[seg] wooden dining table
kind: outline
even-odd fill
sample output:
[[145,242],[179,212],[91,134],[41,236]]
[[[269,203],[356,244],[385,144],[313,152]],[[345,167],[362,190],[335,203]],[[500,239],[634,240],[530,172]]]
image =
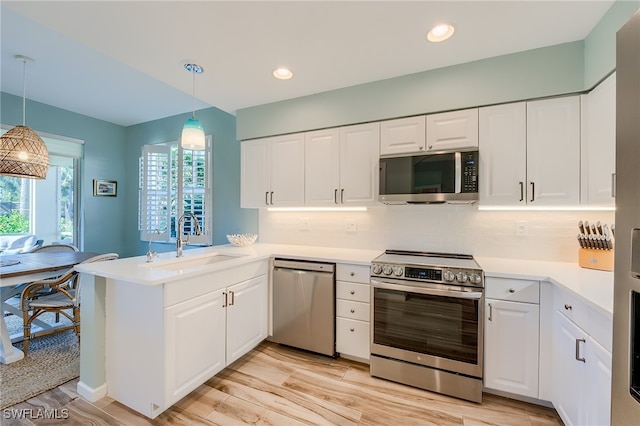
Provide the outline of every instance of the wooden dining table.
[[[42,252],[38,253],[31,253],[4,255],[0,254],[0,306],[1,310],[0,333],[0,363],[8,364],[23,359],[24,353],[12,345],[12,338],[9,334],[6,323],[4,313],[7,312],[21,316],[19,309],[4,302],[21,291],[15,287],[19,284],[26,283],[57,276],[76,265],[99,254],[91,252]],[[52,327],[41,321],[33,323],[43,328]]]

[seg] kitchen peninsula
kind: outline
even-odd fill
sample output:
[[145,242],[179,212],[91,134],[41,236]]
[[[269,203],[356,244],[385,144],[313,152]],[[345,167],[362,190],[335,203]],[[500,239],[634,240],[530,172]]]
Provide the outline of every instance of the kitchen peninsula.
[[[152,419],[229,364],[243,355],[268,336],[270,296],[269,283],[270,260],[275,257],[322,261],[367,268],[382,251],[274,244],[256,244],[249,247],[216,246],[185,251],[183,259],[176,259],[174,253],[165,253],[149,264],[144,256],[127,258],[105,264],[79,266],[83,288],[83,332],[79,394],[93,402],[108,395]],[[558,310],[565,310],[576,324],[584,329],[592,340],[610,351],[613,284],[612,273],[583,269],[572,263],[526,261],[478,257],[477,261],[484,270],[487,283],[487,302],[504,297],[498,294],[503,286],[507,303],[519,303],[520,289],[534,284],[539,306],[538,328],[535,338],[539,340],[541,358],[535,352],[535,393],[518,393],[525,400],[542,403],[552,401],[561,414],[565,403],[554,379],[561,355],[551,351]],[[518,396],[513,390],[504,391],[485,382],[485,391]],[[486,367],[490,365],[492,352],[485,348]],[[207,309],[220,306],[226,309]]]

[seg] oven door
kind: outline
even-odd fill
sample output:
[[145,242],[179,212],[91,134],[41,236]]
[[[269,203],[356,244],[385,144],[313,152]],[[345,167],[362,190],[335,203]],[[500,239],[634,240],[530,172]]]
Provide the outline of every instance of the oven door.
[[483,369],[483,314],[484,296],[483,289],[424,283],[418,285],[401,280],[371,278],[372,291],[371,338],[371,350],[372,354],[481,378]]

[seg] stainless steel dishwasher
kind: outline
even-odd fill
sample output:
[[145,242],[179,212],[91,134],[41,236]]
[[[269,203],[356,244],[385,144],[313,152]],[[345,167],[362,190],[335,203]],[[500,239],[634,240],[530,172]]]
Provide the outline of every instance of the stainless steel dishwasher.
[[273,333],[271,341],[335,357],[335,264],[282,259],[274,259],[272,281],[273,285],[272,302]]

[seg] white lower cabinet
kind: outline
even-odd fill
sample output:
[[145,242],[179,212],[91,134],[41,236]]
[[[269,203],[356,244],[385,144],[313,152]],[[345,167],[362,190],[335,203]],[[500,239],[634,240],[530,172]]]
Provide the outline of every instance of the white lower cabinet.
[[354,358],[361,361],[368,361],[370,356],[370,300],[369,267],[361,265],[337,264],[336,271],[336,352],[348,358]]
[[[554,313],[553,348],[553,404],[566,425],[610,425],[611,387],[611,352],[602,345],[610,346],[610,337],[604,336],[605,342],[600,343],[589,333],[590,329],[611,328],[602,324],[603,318],[577,299],[573,299],[558,290],[554,295],[556,309]],[[593,323],[592,318],[598,318],[598,324]]]
[[539,356],[539,319],[540,315],[539,304],[539,281],[534,281],[497,278],[486,278],[486,284],[484,346],[484,388],[491,389],[538,399]]
[[113,398],[150,418],[154,418],[230,364],[251,350],[267,336],[268,280],[266,260],[165,284],[146,286],[128,282],[114,281],[107,286],[106,365],[108,395]]

